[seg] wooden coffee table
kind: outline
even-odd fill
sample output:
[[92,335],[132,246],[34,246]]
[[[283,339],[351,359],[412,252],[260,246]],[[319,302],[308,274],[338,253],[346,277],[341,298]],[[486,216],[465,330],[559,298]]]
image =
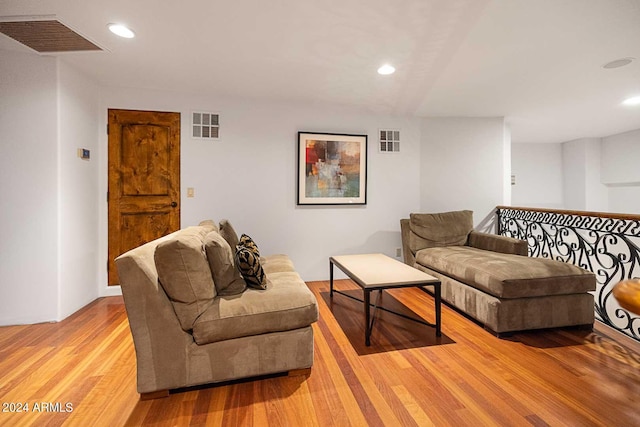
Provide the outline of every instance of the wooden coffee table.
[[[370,337],[377,308],[416,322],[436,328],[436,336],[441,336],[441,284],[440,280],[419,270],[383,254],[360,254],[358,255],[351,255],[333,256],[329,258],[330,264],[330,298],[333,298],[333,293],[335,292],[364,303],[365,325],[365,345],[370,346]],[[434,290],[435,310],[435,324],[427,322],[379,306],[378,301],[383,290],[387,289],[407,287],[422,287],[424,286],[433,286]],[[359,286],[364,290],[364,301],[338,290],[334,290],[333,281],[333,270],[334,264]],[[375,290],[379,291],[375,302],[373,316],[370,312],[370,293]]]

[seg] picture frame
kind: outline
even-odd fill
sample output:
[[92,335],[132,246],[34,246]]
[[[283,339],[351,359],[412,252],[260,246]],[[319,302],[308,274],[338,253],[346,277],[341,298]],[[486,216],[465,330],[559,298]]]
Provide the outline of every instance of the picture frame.
[[298,139],[297,205],[366,205],[367,185],[367,151],[368,139],[367,135],[308,132],[299,131]]

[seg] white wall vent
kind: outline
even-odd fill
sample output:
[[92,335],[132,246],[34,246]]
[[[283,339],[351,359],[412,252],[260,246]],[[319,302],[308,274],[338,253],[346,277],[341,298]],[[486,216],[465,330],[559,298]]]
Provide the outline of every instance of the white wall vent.
[[192,112],[192,137],[196,139],[204,139],[215,140],[219,139],[219,113],[199,112]]
[[380,129],[379,134],[380,138],[379,145],[379,152],[400,152],[400,131],[391,129]]

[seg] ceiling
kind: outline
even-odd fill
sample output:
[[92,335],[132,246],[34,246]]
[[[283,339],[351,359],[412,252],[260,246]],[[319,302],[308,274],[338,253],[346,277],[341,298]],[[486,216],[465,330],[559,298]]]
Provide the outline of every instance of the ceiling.
[[[79,1],[57,0],[0,0],[0,17],[23,15],[51,15],[105,50],[101,52],[62,53],[60,57],[101,84],[310,103],[320,105],[347,104],[377,113],[414,116],[505,117],[511,128],[514,143],[562,142],[585,137],[601,137],[640,128],[640,106],[626,108],[620,104],[628,96],[640,95],[640,0],[239,0],[235,1],[191,0],[185,2],[141,0]],[[137,33],[135,39],[121,39],[107,31],[107,23],[125,23]],[[0,34],[0,61],[3,50],[33,51],[6,36]],[[628,66],[615,69],[602,69],[606,62],[625,57],[638,58]],[[387,62],[396,66],[396,74],[380,77],[375,69]]]

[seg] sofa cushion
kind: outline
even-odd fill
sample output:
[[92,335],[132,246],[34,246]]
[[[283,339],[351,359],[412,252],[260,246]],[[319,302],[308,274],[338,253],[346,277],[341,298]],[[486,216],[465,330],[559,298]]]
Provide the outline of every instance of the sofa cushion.
[[315,297],[297,273],[294,271],[269,274],[269,279],[272,284],[267,290],[259,290],[250,288],[240,295],[217,297],[214,302],[196,321],[193,328],[193,335],[197,344],[203,344],[246,336],[289,330],[306,327],[318,319],[318,311]]
[[273,273],[282,272],[296,272],[295,268],[292,262],[288,256],[283,254],[278,254],[274,255],[270,255],[266,257],[260,257],[261,264],[266,275],[268,276]]
[[212,230],[208,227],[188,227],[177,232],[171,239],[159,243],[155,249],[154,258],[159,280],[161,285],[167,294],[174,308],[182,329],[186,331],[191,330],[195,319],[207,309],[212,303],[216,293],[210,268],[204,251],[203,242],[205,236]]
[[233,251],[225,239],[216,231],[212,231],[205,236],[204,243],[207,258],[212,275],[217,295],[234,295],[243,292],[246,288],[246,284],[239,271],[235,267]]
[[595,290],[596,279],[593,273],[571,264],[548,259],[527,257],[519,255],[492,252],[466,246],[453,246],[449,247],[428,248],[421,250],[416,254],[416,262],[421,265],[500,298],[514,298],[581,293]]
[[250,248],[240,245],[236,246],[236,252],[235,256],[236,266],[248,286],[254,288],[263,290],[268,288],[268,279],[264,272],[260,261],[260,257],[255,254]]
[[440,213],[414,213],[410,214],[410,226],[409,245],[411,250],[414,254],[418,251],[425,248],[448,246],[458,246],[465,245],[469,234],[473,228],[473,212],[468,210]]
[[198,226],[209,228],[210,230],[214,230],[219,232],[219,228],[215,221],[210,219],[208,220],[204,220],[199,223]]
[[227,219],[222,219],[219,223],[219,231],[221,235],[228,243],[232,250],[236,250],[235,249],[239,242],[238,236],[235,230],[231,224]]

